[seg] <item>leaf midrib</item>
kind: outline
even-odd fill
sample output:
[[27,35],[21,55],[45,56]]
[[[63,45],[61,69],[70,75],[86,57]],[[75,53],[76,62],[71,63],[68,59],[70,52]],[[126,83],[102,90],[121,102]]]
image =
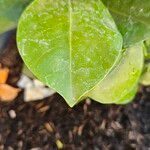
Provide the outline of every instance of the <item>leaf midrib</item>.
[[72,52],[72,41],[71,43],[72,39],[72,13],[71,0],[68,0],[69,14],[69,51],[70,53],[69,58],[70,56],[69,61],[69,70],[70,76],[69,74],[70,80],[70,86],[72,97],[73,97],[72,81],[72,73],[71,75],[72,71],[72,62],[71,64],[72,58],[71,60],[72,56],[71,58],[72,54],[71,56]]

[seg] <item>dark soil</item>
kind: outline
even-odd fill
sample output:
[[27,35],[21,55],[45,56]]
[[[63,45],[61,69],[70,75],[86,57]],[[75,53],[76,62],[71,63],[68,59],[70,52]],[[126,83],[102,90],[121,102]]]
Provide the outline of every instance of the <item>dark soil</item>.
[[[17,98],[12,102],[8,103],[4,103],[0,102],[0,150],[31,150],[57,150],[59,146],[62,147],[62,143],[65,150],[150,150],[150,87],[141,87],[134,101],[129,104],[124,106],[108,105],[103,105],[93,101],[87,100],[81,103],[73,108],[69,108],[65,102],[62,97],[57,94],[54,95],[41,101],[25,103],[23,100],[23,92],[21,92]],[[13,36],[8,40],[9,44],[5,48],[4,52],[0,59],[0,62],[5,66],[9,67],[11,70],[10,78],[8,79],[8,83],[15,86],[20,76],[22,65],[22,61],[18,54],[17,49],[15,43],[15,37]],[[16,116],[13,120],[9,114],[10,109],[16,111]]]

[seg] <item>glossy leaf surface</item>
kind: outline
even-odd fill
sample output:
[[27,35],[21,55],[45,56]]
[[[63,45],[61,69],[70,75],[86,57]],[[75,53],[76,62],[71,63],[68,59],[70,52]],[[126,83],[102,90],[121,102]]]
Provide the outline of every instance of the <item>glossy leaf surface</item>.
[[107,6],[113,17],[117,25],[119,30],[123,36],[124,40],[124,46],[126,47],[130,45],[132,45],[140,41],[142,41],[150,37],[150,0],[102,0],[106,6]]
[[141,72],[143,68],[143,46],[142,44],[138,44],[133,47],[128,48],[124,53],[123,57],[118,65],[106,78],[91,91],[88,94],[88,96],[97,101],[103,103],[107,104],[108,103],[115,103],[120,102],[120,100],[124,101],[126,97],[126,96],[130,95],[131,88],[136,85],[138,81],[141,74]]
[[84,0],[77,0],[73,1],[69,0],[35,0],[25,11],[20,20],[17,39],[20,53],[29,69],[42,81],[62,95],[70,106],[75,105],[79,99],[105,77],[112,68],[120,56],[122,47],[122,36],[118,31],[114,22],[110,14],[101,1],[93,0],[94,1]]
[[32,0],[0,0],[0,33],[7,31],[15,27],[16,27],[18,20],[22,12],[25,8]]

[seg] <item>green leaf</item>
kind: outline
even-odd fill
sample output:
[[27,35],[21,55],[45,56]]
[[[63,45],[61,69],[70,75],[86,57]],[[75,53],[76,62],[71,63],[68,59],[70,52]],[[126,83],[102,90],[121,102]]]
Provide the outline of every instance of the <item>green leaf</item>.
[[149,63],[145,65],[144,71],[141,78],[140,82],[141,84],[146,86],[150,85],[150,63]]
[[127,94],[130,93],[131,89],[138,81],[141,74],[141,72],[143,68],[143,63],[144,59],[143,54],[143,45],[141,44],[137,44],[139,45],[136,45],[127,49],[124,53],[123,57],[118,65],[106,78],[91,91],[88,94],[88,96],[97,101],[105,104],[110,103],[117,103],[118,101],[123,100],[123,102]]
[[25,8],[32,0],[0,0],[0,33],[7,31],[17,26],[18,19],[20,16],[22,12]]
[[0,34],[6,31],[8,31],[16,27],[16,23],[5,18],[2,18],[0,15]]
[[138,89],[138,85],[137,84],[133,86],[126,95],[119,100],[120,101],[115,102],[115,104],[121,104],[121,105],[130,103],[131,102],[132,102],[136,94]]
[[148,39],[144,42],[147,49],[148,53],[150,53],[150,38]]
[[94,1],[84,0],[77,0],[73,1],[69,0],[35,0],[25,11],[22,16],[19,23],[17,39],[20,52],[21,55],[29,69],[42,81],[62,95],[70,106],[75,105],[82,96],[89,91],[99,82],[103,79],[114,66],[114,65],[118,60],[121,54],[122,44],[122,35],[119,33],[111,16],[101,1],[93,0]]
[[117,25],[119,30],[123,36],[124,40],[124,46],[127,47],[136,43],[144,40],[150,37],[150,0],[102,0],[106,6],[107,6],[113,17]]
[[148,40],[144,41],[145,47],[145,51],[144,52],[145,56],[145,60],[150,61],[150,39],[146,39]]

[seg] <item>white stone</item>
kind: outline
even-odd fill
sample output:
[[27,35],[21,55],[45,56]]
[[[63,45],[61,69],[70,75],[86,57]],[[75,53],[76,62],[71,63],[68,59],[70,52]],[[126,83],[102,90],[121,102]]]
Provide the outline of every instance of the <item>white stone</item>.
[[14,110],[10,110],[9,113],[10,118],[15,119],[16,117],[16,112]]
[[49,89],[50,88],[40,87],[32,87],[34,88],[29,88],[25,89],[24,96],[24,101],[29,102],[30,101],[34,101],[43,99],[50,96],[54,94],[55,92]]
[[33,82],[30,78],[25,75],[22,75],[20,79],[17,84],[17,85],[19,88],[23,88],[23,89],[27,87],[32,87],[33,86]]
[[46,87],[42,82],[36,79],[34,79],[32,80],[25,75],[22,75],[20,80],[19,81],[17,85],[19,85],[17,86],[24,89],[24,101],[26,102],[40,100],[50,96],[54,94],[56,92],[52,90],[51,89]]

